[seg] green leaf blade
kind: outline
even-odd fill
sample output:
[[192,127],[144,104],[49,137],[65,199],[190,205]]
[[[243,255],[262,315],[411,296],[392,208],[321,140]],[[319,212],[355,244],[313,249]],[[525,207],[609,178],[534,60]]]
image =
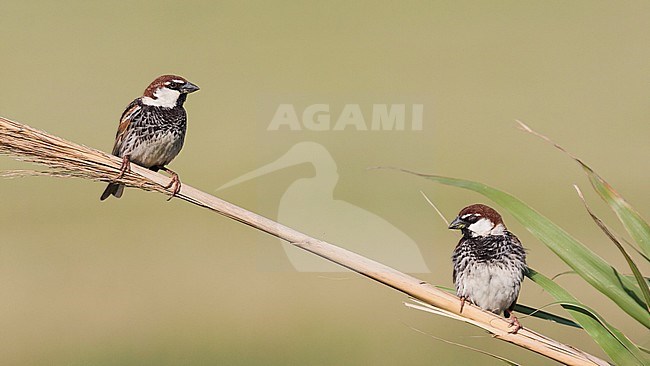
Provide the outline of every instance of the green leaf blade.
[[560,286],[545,276],[535,270],[529,269],[528,277],[559,301],[567,311],[585,330],[594,340],[617,365],[646,365],[650,360],[646,355],[620,331],[608,324],[596,313],[582,304],[574,297]]
[[583,163],[580,163],[587,174],[591,184],[594,189],[598,194],[610,207],[615,213],[623,225],[630,235],[637,243],[646,256],[650,256],[650,226],[641,216],[617,191],[590,168]]
[[593,188],[597,193],[610,207],[616,214],[628,232],[638,244],[646,259],[650,256],[650,226],[632,206],[608,183],[583,161],[546,136],[535,131],[521,121],[516,120],[522,130],[540,138],[549,143],[568,156],[582,167],[586,174]]
[[638,267],[631,257],[627,252],[614,233],[607,227],[604,222],[593,213],[587,204],[582,193],[578,187],[574,186],[586,209],[592,219],[596,224],[615,245],[627,262],[634,275],[634,277],[644,297],[647,311],[650,311],[650,289]]

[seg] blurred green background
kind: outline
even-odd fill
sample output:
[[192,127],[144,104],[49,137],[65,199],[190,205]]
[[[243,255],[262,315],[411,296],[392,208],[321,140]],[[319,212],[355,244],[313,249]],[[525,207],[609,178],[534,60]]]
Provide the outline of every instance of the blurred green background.
[[[379,215],[416,242],[431,272],[417,275],[428,282],[451,286],[450,253],[458,240],[418,193],[423,189],[450,220],[465,204],[487,201],[477,195],[394,172],[366,170],[379,164],[478,180],[512,193],[558,223],[627,274],[624,260],[588,218],[571,185],[580,185],[595,210],[619,232],[624,231],[604,204],[590,191],[584,175],[572,161],[539,140],[518,130],[514,121],[519,118],[586,160],[648,219],[649,215],[650,55],[649,2],[477,2],[229,2],[159,1],[154,2],[2,1],[0,43],[2,78],[0,114],[82,144],[110,151],[120,113],[158,74],[178,73],[203,88],[188,99],[189,128],[185,148],[171,166],[186,183],[275,219],[284,193],[292,182],[316,175],[313,166],[303,163],[218,192],[217,187],[281,156],[299,141],[315,141],[327,149],[338,166],[339,180],[332,197]],[[404,308],[405,296],[352,273],[300,273],[281,263],[283,253],[276,239],[178,200],[166,202],[162,195],[128,190],[121,200],[98,201],[105,184],[70,179],[26,178],[1,181],[0,314],[0,357],[3,365],[288,365],[423,365],[497,361],[436,341],[409,328],[415,327],[430,334],[494,352],[530,366],[548,364],[549,360],[491,338],[477,328]],[[365,110],[374,103],[424,105],[422,131],[267,131],[273,112],[280,103],[293,103],[299,111],[310,103],[328,103],[335,119],[342,105],[357,103]],[[557,281],[644,347],[650,346],[649,333],[575,276],[566,274]],[[550,276],[568,268],[507,215],[505,221],[528,248],[529,265]],[[602,356],[589,337],[575,330],[523,317],[523,325]],[[309,233],[345,246],[380,228],[351,226]],[[540,307],[554,300],[527,280],[519,301]],[[1,156],[0,169],[33,168]]]

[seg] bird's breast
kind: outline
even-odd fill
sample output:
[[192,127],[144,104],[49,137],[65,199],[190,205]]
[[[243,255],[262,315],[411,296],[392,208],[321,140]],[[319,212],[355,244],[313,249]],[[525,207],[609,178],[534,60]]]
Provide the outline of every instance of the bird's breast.
[[130,160],[141,166],[149,168],[155,166],[162,166],[166,165],[176,157],[180,151],[183,145],[184,135],[171,131],[168,131],[151,134],[135,142],[129,154]]
[[455,284],[458,296],[464,297],[483,309],[497,313],[501,313],[511,305],[517,298],[519,292],[522,279],[522,273],[517,267],[508,263],[495,263],[475,261],[471,261],[466,267],[457,273]]

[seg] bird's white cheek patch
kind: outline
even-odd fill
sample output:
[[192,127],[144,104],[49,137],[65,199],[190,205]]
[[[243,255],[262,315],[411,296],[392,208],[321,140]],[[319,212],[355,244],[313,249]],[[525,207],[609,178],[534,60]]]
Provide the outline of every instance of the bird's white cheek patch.
[[485,218],[481,218],[476,222],[468,226],[467,229],[479,236],[485,236],[489,234],[492,230],[494,228],[494,224],[489,219]]
[[158,106],[166,108],[174,108],[180,95],[181,92],[164,87],[160,88],[154,93],[155,99],[148,97],[143,97],[142,100],[143,104],[154,106]]
[[498,224],[490,231],[490,235],[504,235],[505,231],[505,229],[504,225],[500,224]]

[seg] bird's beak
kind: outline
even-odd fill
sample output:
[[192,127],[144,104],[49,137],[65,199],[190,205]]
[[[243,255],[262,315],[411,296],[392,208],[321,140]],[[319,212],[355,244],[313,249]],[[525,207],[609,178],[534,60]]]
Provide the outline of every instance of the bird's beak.
[[200,88],[196,85],[190,82],[186,82],[181,88],[181,91],[188,94],[199,90]]
[[450,224],[448,228],[458,230],[463,229],[467,227],[467,222],[466,222],[459,217],[456,217]]

